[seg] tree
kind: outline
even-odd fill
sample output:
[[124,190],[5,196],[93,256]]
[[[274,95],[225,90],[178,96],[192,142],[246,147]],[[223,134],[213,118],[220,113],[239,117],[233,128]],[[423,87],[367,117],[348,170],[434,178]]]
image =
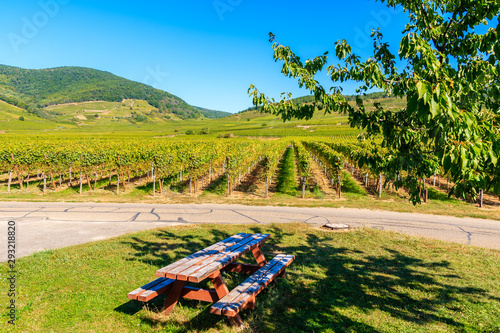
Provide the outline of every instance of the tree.
[[202,128],[199,133],[199,134],[203,135],[207,135],[210,134],[210,129],[206,127],[204,128]]
[[[390,178],[401,175],[395,186],[404,186],[410,190],[410,200],[415,204],[420,202],[421,179],[429,176],[439,167],[456,183],[452,191],[461,198],[475,198],[478,189],[493,190],[500,195],[500,168],[498,162],[500,151],[500,85],[499,78],[500,66],[499,19],[500,3],[496,0],[473,1],[469,0],[381,0],[391,7],[402,6],[409,15],[409,21],[404,30],[399,46],[399,59],[406,65],[401,71],[396,66],[396,56],[392,53],[379,28],[371,33],[374,43],[373,56],[365,61],[353,53],[345,39],[335,42],[335,54],[342,64],[326,66],[328,76],[333,82],[340,83],[350,80],[360,83],[355,105],[350,105],[343,95],[341,87],[332,87],[329,93],[314,77],[324,69],[328,62],[328,52],[303,62],[289,47],[279,44],[273,34],[269,34],[274,50],[274,60],[283,62],[282,73],[291,78],[296,78],[300,87],[306,87],[314,96],[314,103],[301,105],[291,102],[291,94],[282,94],[282,100],[270,99],[251,85],[249,91],[255,105],[261,105],[266,112],[280,115],[285,121],[292,118],[309,119],[317,109],[326,113],[337,112],[348,114],[351,126],[363,129],[367,138],[382,136],[382,145],[389,150],[384,166],[385,174]],[[372,89],[382,90],[389,95],[407,99],[406,107],[397,111],[384,109],[378,102],[373,104],[375,110],[369,111],[361,95]],[[481,34],[477,31],[480,25],[485,25],[487,31]]]

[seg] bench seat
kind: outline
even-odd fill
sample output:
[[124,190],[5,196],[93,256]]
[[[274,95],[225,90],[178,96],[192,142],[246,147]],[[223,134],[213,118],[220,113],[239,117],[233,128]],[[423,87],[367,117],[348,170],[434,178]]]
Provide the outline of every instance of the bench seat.
[[175,280],[163,277],[155,280],[133,291],[128,294],[128,298],[134,300],[138,300],[144,302],[146,302],[154,298],[159,295],[167,292],[172,286],[172,284]]
[[248,307],[253,307],[255,303],[255,296],[261,292],[267,285],[284,272],[287,266],[294,260],[295,256],[291,255],[280,254],[274,258],[226,295],[220,299],[217,303],[213,304],[210,309],[210,313],[227,316],[231,318],[236,316],[241,309]]

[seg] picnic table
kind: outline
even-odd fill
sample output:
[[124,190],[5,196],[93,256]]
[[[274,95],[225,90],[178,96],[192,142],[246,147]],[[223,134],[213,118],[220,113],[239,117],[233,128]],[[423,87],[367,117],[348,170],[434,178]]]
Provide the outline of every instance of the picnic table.
[[[238,325],[242,323],[239,313],[243,308],[254,308],[256,295],[260,293],[270,282],[274,281],[276,277],[284,275],[286,267],[294,260],[294,255],[280,254],[267,263],[261,248],[264,242],[270,238],[269,234],[258,234],[239,233],[160,269],[155,272],[159,278],[129,293],[127,298],[146,302],[161,294],[167,294],[161,313],[168,314],[173,310],[181,297],[214,303],[210,309],[210,313],[227,316],[233,324]],[[222,277],[222,271],[239,272],[252,275],[230,292]],[[250,250],[257,264],[236,263],[235,261]],[[213,282],[214,289],[205,289],[186,285],[190,283],[199,283],[208,278]]]

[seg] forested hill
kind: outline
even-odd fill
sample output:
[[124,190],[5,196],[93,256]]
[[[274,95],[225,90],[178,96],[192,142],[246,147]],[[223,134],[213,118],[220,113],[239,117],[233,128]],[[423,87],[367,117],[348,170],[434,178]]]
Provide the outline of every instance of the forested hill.
[[223,111],[218,111],[204,108],[195,106],[195,108],[199,110],[199,111],[204,117],[213,119],[220,118],[221,118],[232,115],[233,114]]
[[169,93],[144,84],[125,79],[104,71],[80,67],[64,67],[36,70],[0,65],[0,99],[8,103],[25,109],[40,116],[45,117],[44,107],[57,104],[93,101],[119,102],[125,99],[133,99],[144,100],[162,112],[173,113],[184,119],[203,117],[218,118],[220,114],[203,111],[188,104],[180,98]]

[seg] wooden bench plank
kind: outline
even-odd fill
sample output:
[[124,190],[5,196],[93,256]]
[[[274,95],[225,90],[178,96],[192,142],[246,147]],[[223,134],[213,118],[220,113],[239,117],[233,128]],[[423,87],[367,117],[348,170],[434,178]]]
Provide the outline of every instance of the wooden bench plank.
[[251,305],[255,300],[255,296],[261,292],[264,288],[288,267],[295,257],[291,255],[278,255],[272,260],[225,296],[212,306],[210,310],[211,313],[233,317],[238,314],[239,311],[248,305]]
[[219,270],[225,266],[229,263],[237,259],[244,254],[259,246],[263,242],[270,238],[270,234],[256,234],[253,240],[237,248],[226,251],[220,255],[214,256],[214,260],[209,264],[194,273],[191,273],[188,278],[189,281],[198,283],[200,282],[213,273]]
[[175,262],[156,271],[156,276],[165,277],[169,277],[164,273],[172,271],[178,267],[186,264],[193,260],[198,261],[202,258],[208,255],[209,256],[216,254],[223,250],[227,247],[233,245],[242,239],[248,238],[252,234],[241,233],[234,235],[206,248],[195,253],[187,257]]
[[211,307],[210,312],[217,314],[222,314],[222,310],[226,305],[230,303],[235,299],[249,287],[254,283],[258,281],[265,273],[285,257],[285,254],[279,254],[265,265],[249,277],[243,282],[232,290],[229,294],[224,297]]
[[138,296],[148,290],[151,290],[164,282],[170,279],[163,278],[159,278],[155,280],[150,282],[143,286],[129,293],[128,294],[128,298],[133,300],[138,298]]
[[137,297],[137,300],[144,302],[146,302],[152,299],[161,294],[163,294],[167,292],[171,288],[173,283],[176,280],[165,278],[164,277],[165,280],[159,284],[151,288],[150,288],[142,293]]
[[254,301],[256,296],[270,283],[279,275],[283,272],[290,263],[294,260],[294,256],[286,256],[276,265],[271,268],[265,275],[261,277],[258,281],[248,288],[245,291],[223,310],[223,314],[229,316],[233,316],[237,314],[240,310],[246,307],[249,302]]

